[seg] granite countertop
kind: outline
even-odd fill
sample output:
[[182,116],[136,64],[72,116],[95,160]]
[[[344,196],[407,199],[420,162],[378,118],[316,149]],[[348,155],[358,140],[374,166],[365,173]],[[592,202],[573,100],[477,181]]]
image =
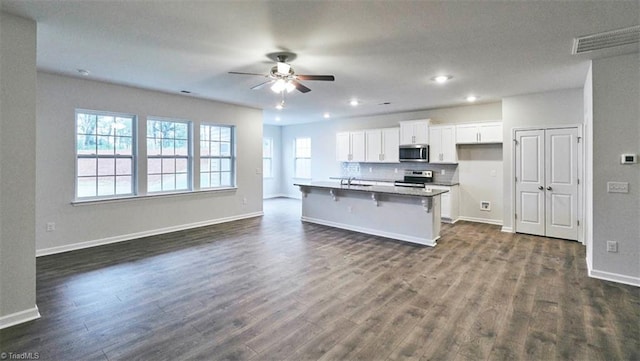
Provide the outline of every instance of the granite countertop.
[[329,189],[344,190],[365,192],[372,193],[389,194],[409,196],[428,197],[438,196],[449,191],[447,190],[428,190],[424,188],[399,187],[368,185],[342,185],[338,182],[320,181],[314,181],[312,182],[304,182],[294,183],[294,185],[302,187],[322,188]]
[[[375,178],[359,177],[355,177],[357,178],[352,178],[353,181],[362,181],[385,182],[389,182],[402,181],[402,179],[387,179]],[[435,181],[431,183],[426,184],[428,185],[447,186],[452,186],[459,185],[459,182],[449,182]],[[330,177],[329,179],[339,180],[343,179],[347,179],[350,177]]]

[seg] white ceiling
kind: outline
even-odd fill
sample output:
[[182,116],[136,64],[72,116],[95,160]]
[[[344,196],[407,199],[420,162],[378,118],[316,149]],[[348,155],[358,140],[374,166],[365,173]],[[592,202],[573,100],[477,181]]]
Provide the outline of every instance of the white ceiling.
[[[175,93],[188,89],[194,96],[264,109],[265,124],[289,124],[323,120],[323,112],[331,112],[332,119],[461,105],[468,94],[477,94],[482,102],[497,101],[506,96],[583,86],[589,58],[638,50],[633,46],[581,56],[570,55],[573,37],[640,24],[640,1],[561,1],[530,2],[512,1],[200,1],[59,1],[2,0],[2,10],[38,21],[38,66],[41,70],[77,76],[77,68],[91,71],[89,78]],[[297,74],[334,74],[335,82],[305,81],[311,92],[304,94],[295,91],[287,96],[287,107],[280,112],[274,108],[280,98],[266,87],[256,91],[249,88],[265,80],[257,76],[233,75],[228,71],[267,73],[273,64],[265,55],[280,50],[296,52],[298,58],[291,62]],[[429,80],[439,74],[453,74],[453,80],[444,86]],[[352,97],[363,103],[355,108],[347,104]]]

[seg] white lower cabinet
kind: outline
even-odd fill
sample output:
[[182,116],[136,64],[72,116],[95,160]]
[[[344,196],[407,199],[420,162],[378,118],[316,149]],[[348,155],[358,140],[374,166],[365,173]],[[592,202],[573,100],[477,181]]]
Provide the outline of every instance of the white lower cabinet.
[[454,223],[458,220],[459,216],[459,185],[449,186],[431,185],[427,185],[427,188],[442,190],[446,190],[450,191],[441,195],[441,218],[442,222],[450,223]]

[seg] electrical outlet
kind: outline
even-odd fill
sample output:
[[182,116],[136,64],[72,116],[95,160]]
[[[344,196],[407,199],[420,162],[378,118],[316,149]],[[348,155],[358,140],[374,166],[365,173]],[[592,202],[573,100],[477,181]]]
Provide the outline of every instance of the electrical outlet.
[[348,213],[352,213],[353,209],[352,210],[352,206],[348,206],[347,209]]
[[481,201],[480,205],[480,209],[484,211],[490,211],[491,209],[491,202],[487,201]]
[[618,243],[617,241],[607,241],[606,246],[607,248],[607,252],[617,253]]
[[46,231],[49,232],[55,231],[55,222],[48,222],[46,225]]
[[444,169],[441,170],[441,175],[446,175],[446,170]]
[[492,177],[496,177],[497,175],[497,174],[496,170],[491,170],[490,172],[490,176]]
[[372,173],[373,169],[372,167],[369,167],[369,173]]
[[243,205],[246,205],[247,203],[247,198],[245,197],[243,197]]
[[607,182],[607,192],[610,193],[627,193],[629,192],[628,187],[628,182]]
[[398,171],[398,168],[395,168],[394,170],[394,174],[395,172],[397,175]]

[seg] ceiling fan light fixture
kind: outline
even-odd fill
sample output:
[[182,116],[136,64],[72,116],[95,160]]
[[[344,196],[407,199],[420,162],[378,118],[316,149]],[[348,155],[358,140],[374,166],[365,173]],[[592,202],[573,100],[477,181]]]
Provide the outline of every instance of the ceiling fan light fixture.
[[285,90],[289,93],[293,91],[296,87],[295,86],[291,81],[287,81],[285,85]]
[[331,117],[330,113],[326,112],[323,114],[323,118],[328,119]]
[[479,97],[472,95],[470,95],[465,98],[465,100],[468,102],[475,102]]
[[286,85],[285,81],[283,79],[279,79],[271,86],[271,90],[275,93],[280,93],[285,89]]
[[281,74],[282,75],[288,75],[290,72],[291,67],[289,64],[282,62],[278,62],[277,65],[277,73]]

